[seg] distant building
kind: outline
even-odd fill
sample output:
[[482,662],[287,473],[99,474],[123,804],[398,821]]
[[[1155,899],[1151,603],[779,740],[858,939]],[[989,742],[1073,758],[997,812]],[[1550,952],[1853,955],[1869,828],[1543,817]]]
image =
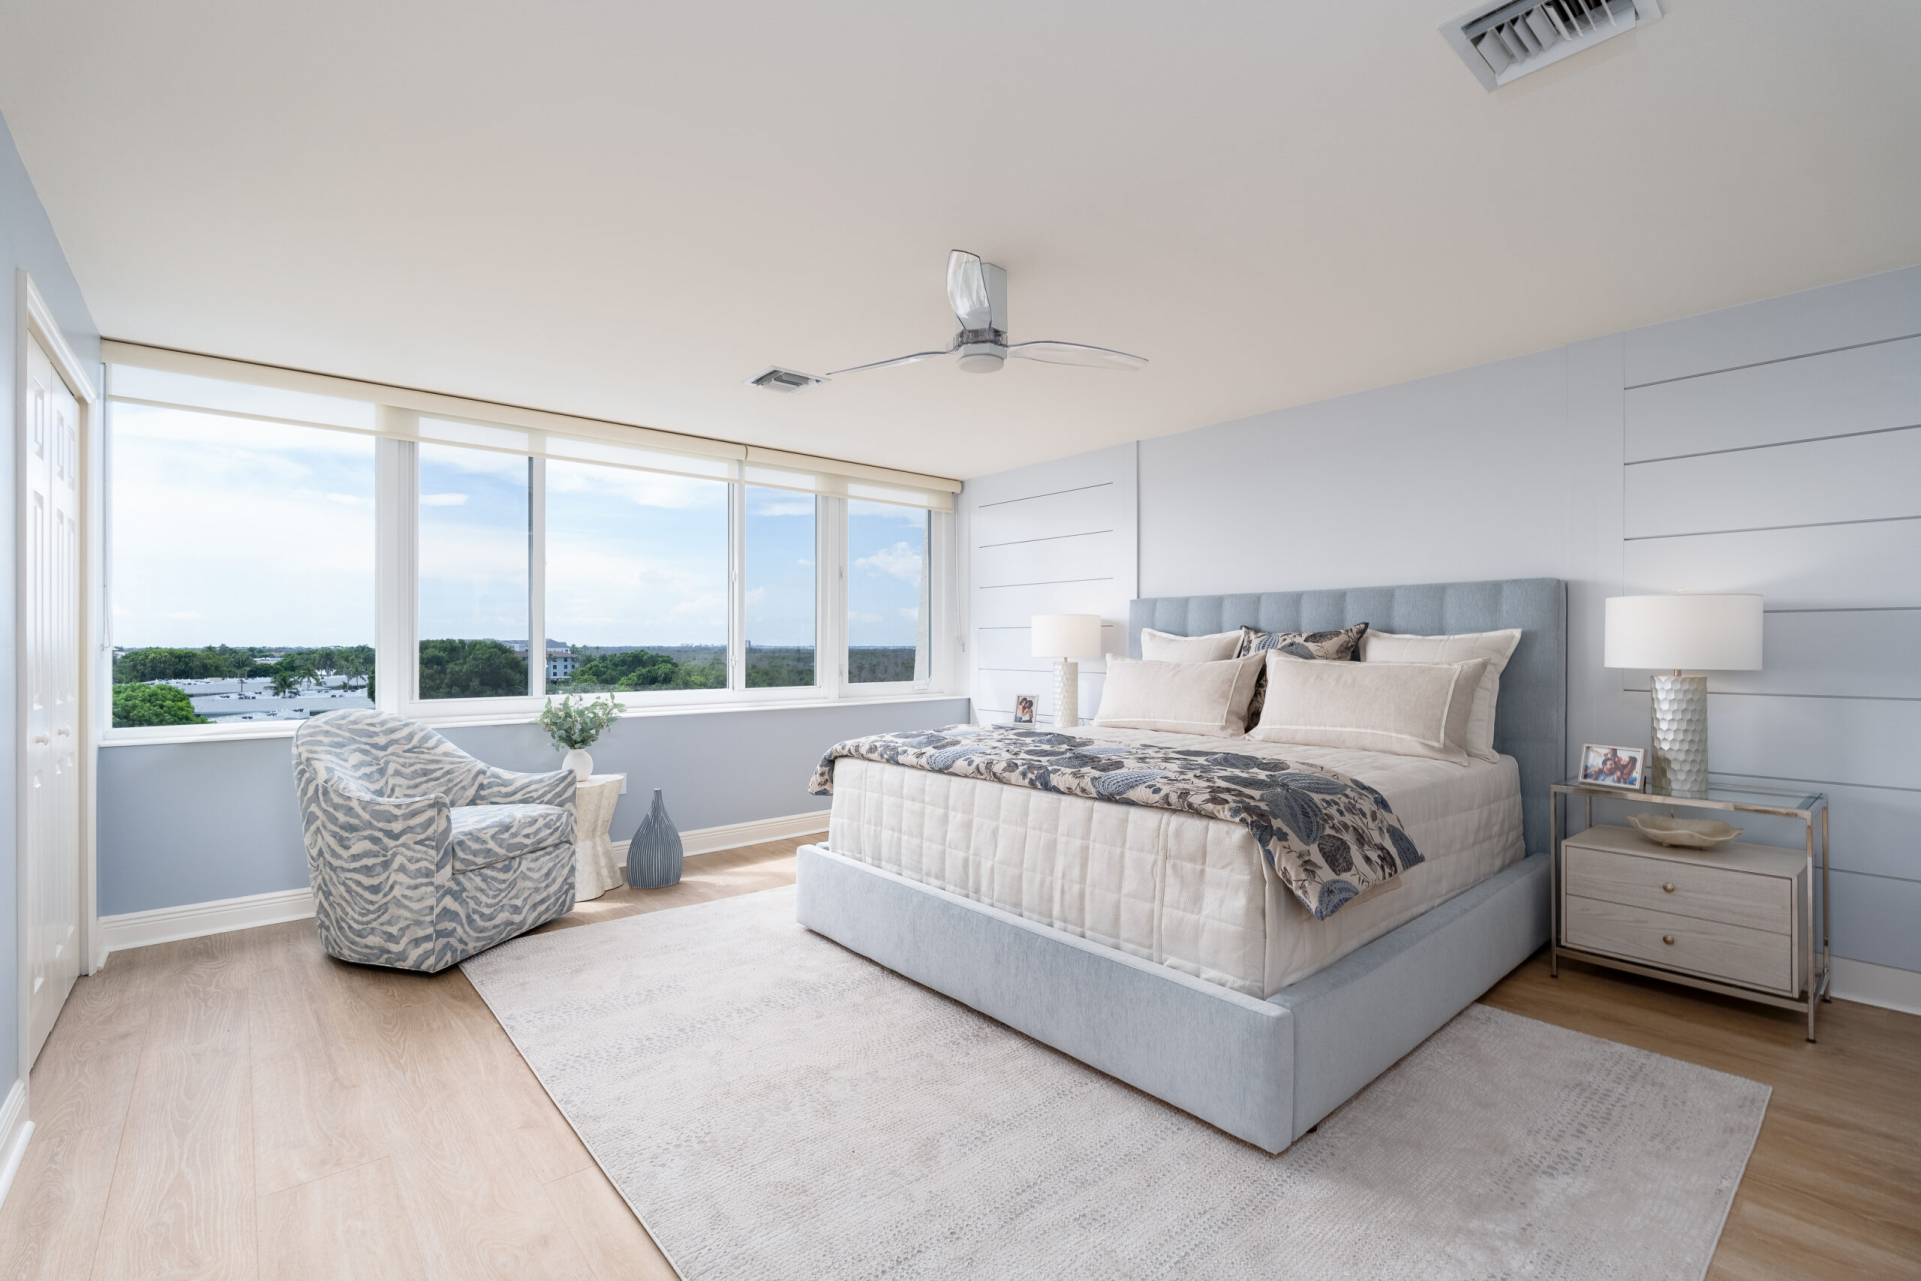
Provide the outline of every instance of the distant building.
[[579,664],[579,660],[570,650],[550,651],[548,651],[546,679],[550,681],[562,681],[570,679]]

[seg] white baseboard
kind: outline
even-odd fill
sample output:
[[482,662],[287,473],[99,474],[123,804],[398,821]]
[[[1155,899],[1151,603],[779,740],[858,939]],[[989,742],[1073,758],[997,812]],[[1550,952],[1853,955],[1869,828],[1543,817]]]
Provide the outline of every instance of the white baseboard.
[[106,951],[111,952],[312,917],[315,910],[310,887],[100,917]]
[[[106,953],[312,917],[315,911],[310,887],[101,917],[99,920]],[[765,842],[818,834],[828,829],[829,811],[824,810],[682,832],[684,854],[694,856]],[[627,842],[614,842],[615,851],[624,858]]]
[[[829,810],[819,810],[805,813],[692,830],[681,833],[684,855],[693,856],[767,842],[817,834],[829,830]],[[625,850],[627,842],[619,842],[617,848]]]
[[27,1083],[17,1078],[0,1106],[0,1207],[4,1203],[24,1156],[34,1125],[27,1117]]
[[1834,956],[1830,996],[1921,1016],[1921,973]]

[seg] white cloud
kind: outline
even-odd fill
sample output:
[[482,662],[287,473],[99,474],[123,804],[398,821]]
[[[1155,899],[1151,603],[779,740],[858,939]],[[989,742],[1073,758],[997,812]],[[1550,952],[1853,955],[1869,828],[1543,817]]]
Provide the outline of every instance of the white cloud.
[[868,556],[855,559],[855,566],[891,575],[904,581],[917,582],[920,576],[922,559],[920,553],[906,542],[901,540],[889,548],[881,549]]
[[801,567],[811,567],[814,562],[809,559],[802,558],[796,561],[797,565]]
[[365,500],[354,495],[329,492],[325,496],[327,500],[343,505],[352,506],[361,505]]
[[919,617],[919,612],[918,607],[900,607],[897,612],[902,618],[911,622],[918,623]]
[[422,505],[433,507],[447,507],[464,505],[468,500],[468,496],[464,493],[451,492],[441,493],[421,494],[419,500]]

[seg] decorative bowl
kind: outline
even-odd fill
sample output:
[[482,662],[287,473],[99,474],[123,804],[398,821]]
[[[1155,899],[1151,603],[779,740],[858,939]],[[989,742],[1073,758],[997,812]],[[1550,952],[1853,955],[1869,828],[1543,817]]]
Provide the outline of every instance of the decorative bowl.
[[1700,849],[1712,848],[1733,840],[1745,831],[1719,820],[1702,820],[1680,819],[1669,816],[1634,814],[1629,821],[1642,835],[1664,846]]

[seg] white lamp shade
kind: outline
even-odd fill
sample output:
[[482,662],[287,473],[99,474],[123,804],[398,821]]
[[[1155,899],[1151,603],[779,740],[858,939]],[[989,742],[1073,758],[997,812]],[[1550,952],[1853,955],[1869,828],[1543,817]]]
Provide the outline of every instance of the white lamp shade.
[[1605,606],[1604,665],[1610,668],[1688,670],[1758,670],[1762,668],[1763,596],[1750,594],[1683,594],[1610,597]]
[[1092,614],[1052,614],[1031,616],[1031,654],[1036,657],[1073,659],[1097,657],[1102,653],[1101,631],[1102,617]]

